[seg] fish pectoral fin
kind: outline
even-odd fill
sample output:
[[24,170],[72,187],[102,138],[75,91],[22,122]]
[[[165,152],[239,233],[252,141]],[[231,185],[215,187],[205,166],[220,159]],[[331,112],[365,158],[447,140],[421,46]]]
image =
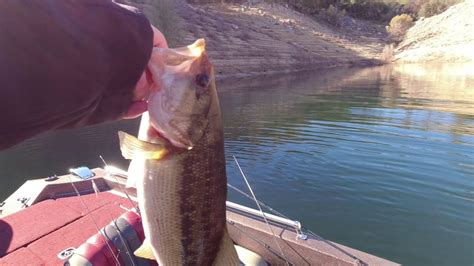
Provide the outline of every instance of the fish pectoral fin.
[[152,260],[156,260],[151,245],[147,239],[145,239],[141,246],[136,250],[134,251],[134,255],[138,257],[139,257]]
[[137,157],[147,159],[153,159],[157,160],[162,158],[167,152],[167,150],[163,144],[158,144],[140,140],[133,136],[122,131],[118,131],[121,152],[123,157],[127,159],[132,159]]

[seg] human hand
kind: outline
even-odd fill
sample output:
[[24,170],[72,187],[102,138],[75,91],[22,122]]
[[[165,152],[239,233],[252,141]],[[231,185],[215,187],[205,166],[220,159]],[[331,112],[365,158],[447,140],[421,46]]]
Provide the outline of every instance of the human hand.
[[[130,119],[135,118],[139,116],[148,109],[148,104],[147,100],[150,92],[151,87],[153,86],[153,82],[149,70],[147,66],[142,74],[135,87],[132,102],[129,108],[123,117],[125,119]],[[153,41],[153,47],[168,48],[167,42],[163,34],[155,27],[151,25],[154,34]]]

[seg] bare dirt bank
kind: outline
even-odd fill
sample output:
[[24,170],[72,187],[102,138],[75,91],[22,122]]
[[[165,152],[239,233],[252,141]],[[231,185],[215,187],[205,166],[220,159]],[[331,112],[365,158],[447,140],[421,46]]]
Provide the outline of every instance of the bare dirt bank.
[[395,50],[393,59],[395,62],[412,63],[474,63],[474,1],[468,0],[451,7],[441,14],[428,18],[417,21],[415,25],[408,30],[403,41],[398,46]]
[[[220,4],[190,4],[185,1],[174,1],[174,10],[179,18],[176,22],[176,31],[171,34],[178,36],[172,44],[176,46],[186,45],[198,38],[205,38],[207,42],[207,49],[214,64],[219,78],[287,72],[342,66],[366,66],[383,64],[380,57],[386,38],[386,34],[383,26],[349,18],[345,19],[344,24],[341,28],[335,28],[316,21],[312,18],[281,5],[272,5],[264,3],[255,3],[250,7],[230,3]],[[149,16],[153,16],[152,9],[158,10],[151,0],[130,0],[126,3],[141,7]]]
[[286,72],[338,66],[361,66],[381,64],[380,55],[384,45],[382,40],[385,36],[383,32],[383,26],[378,28],[367,23],[351,20],[344,30],[335,30],[291,9],[278,5],[270,5],[262,3],[248,8],[230,4],[198,5],[181,5],[179,14],[184,18],[184,26],[186,33],[183,44],[188,43],[197,38],[204,36],[207,40],[209,52],[220,77],[258,74],[276,72]]
[[[165,31],[172,47],[188,45],[198,38],[205,38],[207,42],[207,50],[216,69],[218,78],[239,77],[309,70],[342,66],[367,66],[380,65],[389,62],[416,63],[457,63],[474,62],[474,0],[469,0],[451,7],[443,13],[429,18],[418,20],[414,26],[409,29],[403,41],[391,52],[383,51],[389,40],[384,26],[348,17],[344,18],[341,27],[333,27],[285,6],[256,1],[250,6],[228,3],[213,3],[221,0],[120,0],[125,3],[136,6],[143,10],[154,24],[159,25],[163,21],[168,22]],[[189,2],[199,2],[208,4],[193,4]]]

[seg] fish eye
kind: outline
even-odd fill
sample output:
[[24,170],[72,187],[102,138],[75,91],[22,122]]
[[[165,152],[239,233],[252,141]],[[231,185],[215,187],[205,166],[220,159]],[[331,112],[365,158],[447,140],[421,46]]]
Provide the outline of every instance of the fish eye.
[[195,80],[197,85],[202,87],[206,87],[207,86],[209,82],[209,78],[207,74],[198,74],[197,76],[196,74]]

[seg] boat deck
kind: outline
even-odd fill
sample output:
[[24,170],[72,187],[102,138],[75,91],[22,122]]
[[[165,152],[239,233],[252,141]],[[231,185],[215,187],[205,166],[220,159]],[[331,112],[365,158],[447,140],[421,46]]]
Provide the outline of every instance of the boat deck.
[[19,265],[63,265],[64,261],[58,259],[58,254],[66,248],[79,246],[91,236],[97,233],[97,229],[106,226],[110,221],[124,213],[126,208],[132,208],[131,203],[126,199],[108,192],[102,192],[98,195],[93,193],[79,197],[71,197],[46,200],[11,215],[5,217],[0,220],[0,265],[10,264]]

